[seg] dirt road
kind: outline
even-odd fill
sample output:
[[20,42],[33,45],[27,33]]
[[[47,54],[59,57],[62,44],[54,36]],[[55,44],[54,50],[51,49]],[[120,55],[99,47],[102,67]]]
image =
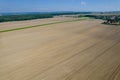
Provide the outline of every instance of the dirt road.
[[56,24],[40,27],[28,29],[17,31],[2,33],[0,35],[0,80],[120,80],[120,27],[118,26],[113,26],[101,24],[101,21],[97,20],[83,20],[85,21],[81,21],[65,23]]

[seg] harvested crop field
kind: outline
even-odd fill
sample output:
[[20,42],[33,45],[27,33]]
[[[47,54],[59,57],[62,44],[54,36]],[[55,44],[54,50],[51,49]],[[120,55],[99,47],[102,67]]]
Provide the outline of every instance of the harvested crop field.
[[20,21],[16,21],[6,22],[0,23],[0,30],[5,30],[10,29],[19,28],[23,27],[30,26],[38,25],[51,23],[56,22],[67,21],[72,20],[76,20],[79,18],[65,17],[61,17],[57,16],[53,18],[39,19],[32,20]]
[[[33,28],[15,31],[9,32],[0,33],[0,80],[120,80],[120,26],[108,25],[101,24],[102,22],[101,20],[97,20],[89,19],[90,20],[86,20],[71,22],[61,23],[57,24],[49,25]],[[4,27],[0,28],[4,30],[3,28]]]

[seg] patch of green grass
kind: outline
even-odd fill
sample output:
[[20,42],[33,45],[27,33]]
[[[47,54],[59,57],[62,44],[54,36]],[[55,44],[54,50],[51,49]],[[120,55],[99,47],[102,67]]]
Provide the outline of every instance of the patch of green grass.
[[32,28],[43,26],[56,24],[64,23],[69,22],[73,22],[82,20],[89,19],[85,17],[83,17],[77,20],[66,21],[58,22],[50,23],[38,25],[33,26],[29,26],[20,28],[9,29],[5,30],[1,30],[0,33],[7,32],[20,30]]
[[80,19],[89,19],[89,17],[80,17]]

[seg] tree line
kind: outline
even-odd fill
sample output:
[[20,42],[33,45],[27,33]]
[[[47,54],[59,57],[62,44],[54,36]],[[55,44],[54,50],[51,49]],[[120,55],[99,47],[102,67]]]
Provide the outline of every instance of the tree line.
[[14,21],[18,21],[27,20],[37,19],[46,18],[52,18],[54,16],[50,14],[26,14],[24,15],[10,15],[0,16],[0,22]]

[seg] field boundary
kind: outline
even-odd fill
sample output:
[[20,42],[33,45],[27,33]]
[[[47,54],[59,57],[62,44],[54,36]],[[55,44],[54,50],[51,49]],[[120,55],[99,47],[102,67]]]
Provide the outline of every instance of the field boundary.
[[43,24],[40,25],[30,26],[19,28],[8,29],[4,30],[0,30],[0,33],[8,32],[20,30],[32,28],[44,26],[56,24],[65,23],[70,22],[74,22],[84,20],[89,19],[87,18],[80,18],[82,19],[74,20],[66,21],[56,22]]

